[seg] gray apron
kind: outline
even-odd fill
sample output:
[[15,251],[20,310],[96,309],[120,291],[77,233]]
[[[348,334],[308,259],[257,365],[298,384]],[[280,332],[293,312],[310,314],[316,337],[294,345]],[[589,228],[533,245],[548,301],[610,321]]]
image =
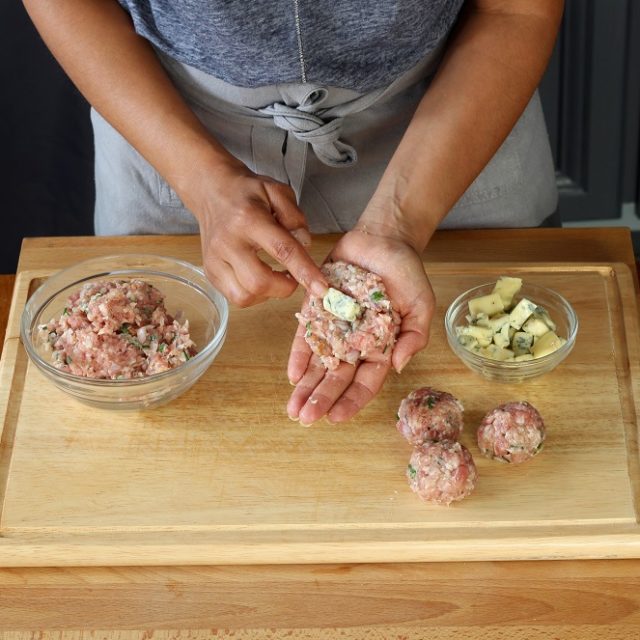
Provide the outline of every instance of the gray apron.
[[[243,88],[230,85],[156,51],[170,78],[200,120],[225,148],[253,171],[291,185],[313,233],[343,232],[351,228],[363,212],[432,78],[442,53],[444,42],[415,67],[403,74],[387,88],[364,94],[345,89],[302,83]],[[528,227],[537,226],[554,211],[557,203],[554,168],[539,97],[536,93],[500,149],[442,222],[439,228]],[[97,235],[164,234],[198,233],[198,223],[163,177],[93,109],[96,190],[95,227]]]

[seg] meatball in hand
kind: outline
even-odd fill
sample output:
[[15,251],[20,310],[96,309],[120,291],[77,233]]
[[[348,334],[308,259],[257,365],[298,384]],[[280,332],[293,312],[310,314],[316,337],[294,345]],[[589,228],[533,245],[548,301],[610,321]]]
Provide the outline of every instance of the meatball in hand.
[[[341,422],[350,419],[377,394],[392,366],[400,372],[414,354],[426,346],[430,324],[434,308],[434,297],[420,257],[414,248],[400,239],[380,236],[357,229],[343,235],[329,257],[329,261],[351,264],[377,276],[384,285],[385,297],[390,304],[391,327],[399,317],[399,328],[393,349],[365,349],[365,355],[352,361],[325,361],[338,365],[329,369],[306,341],[305,334],[309,331],[313,332],[313,325],[300,324],[293,343],[288,366],[289,379],[296,387],[287,406],[288,415],[304,424],[310,424],[326,415],[331,422]],[[307,298],[301,314],[303,319],[310,303]],[[370,332],[374,334],[379,327],[374,322]],[[334,354],[325,354],[332,358]]]

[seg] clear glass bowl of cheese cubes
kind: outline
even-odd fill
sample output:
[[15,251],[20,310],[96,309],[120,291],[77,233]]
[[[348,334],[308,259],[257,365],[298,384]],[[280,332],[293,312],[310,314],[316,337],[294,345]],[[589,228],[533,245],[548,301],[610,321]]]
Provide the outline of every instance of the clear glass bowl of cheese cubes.
[[508,383],[520,382],[549,372],[567,357],[573,348],[578,330],[578,319],[570,303],[560,294],[550,289],[515,277],[501,276],[495,281],[477,286],[463,293],[452,302],[445,315],[445,323],[447,338],[451,348],[469,368],[491,380]]

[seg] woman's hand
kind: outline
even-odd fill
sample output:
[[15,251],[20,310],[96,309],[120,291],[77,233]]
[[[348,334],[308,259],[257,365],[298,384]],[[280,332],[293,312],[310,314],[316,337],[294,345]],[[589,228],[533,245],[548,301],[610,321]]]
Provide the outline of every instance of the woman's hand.
[[[208,179],[200,179],[200,184],[184,196],[187,204],[199,221],[205,273],[211,282],[234,304],[243,307],[259,303],[271,298],[284,298],[292,294],[299,283],[315,295],[323,296],[328,288],[325,278],[306,250],[311,240],[303,213],[298,209],[293,189],[268,177],[254,174],[241,163],[233,159],[226,163],[217,164]],[[283,266],[286,272],[274,270],[256,255],[262,249]]]
[[[114,0],[60,0],[54,3],[25,0],[25,5],[45,41],[71,78],[89,101],[157,170],[175,190],[200,223],[205,271],[214,284],[236,305],[245,306],[273,297],[286,297],[294,291],[298,282],[321,296],[326,289],[323,276],[295,235],[305,243],[309,238],[304,217],[296,205],[294,194],[290,188],[269,178],[253,174],[230,154],[204,127],[171,82],[149,42],[136,33],[130,15]],[[291,274],[274,272],[255,254],[262,248]]]
[[330,422],[340,422],[350,419],[372,399],[380,389],[391,367],[400,372],[414,354],[426,346],[435,303],[433,292],[424,270],[421,258],[416,250],[407,242],[399,237],[389,237],[361,227],[345,234],[332,251],[329,258],[356,264],[381,276],[392,304],[401,316],[400,332],[390,358],[384,362],[360,361],[356,366],[343,362],[333,371],[327,370],[312,352],[304,339],[304,327],[299,327],[294,339],[288,365],[289,380],[296,385],[287,406],[288,416],[307,426],[326,415]]

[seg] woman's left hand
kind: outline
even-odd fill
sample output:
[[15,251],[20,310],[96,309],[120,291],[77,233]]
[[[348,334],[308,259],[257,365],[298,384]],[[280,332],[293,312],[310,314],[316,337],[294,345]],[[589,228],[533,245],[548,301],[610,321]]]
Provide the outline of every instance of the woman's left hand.
[[296,385],[287,406],[288,417],[309,425],[326,415],[329,422],[341,422],[350,419],[378,393],[392,365],[397,372],[401,372],[412,356],[426,346],[435,304],[434,295],[418,252],[405,240],[376,233],[361,227],[346,233],[335,246],[328,258],[355,264],[380,276],[384,283],[391,303],[401,317],[400,331],[390,358],[384,362],[361,361],[355,366],[342,361],[336,370],[328,371],[304,340],[305,327],[299,326],[293,342],[288,365],[289,382]]

